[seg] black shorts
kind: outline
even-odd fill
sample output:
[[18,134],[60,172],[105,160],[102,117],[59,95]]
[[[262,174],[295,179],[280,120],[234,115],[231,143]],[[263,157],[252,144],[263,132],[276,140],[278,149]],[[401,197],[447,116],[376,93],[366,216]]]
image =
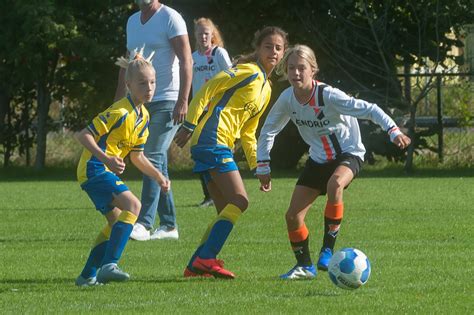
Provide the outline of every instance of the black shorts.
[[338,166],[343,165],[351,169],[355,179],[362,167],[363,161],[359,157],[349,154],[340,154],[335,160],[322,164],[317,163],[309,157],[306,162],[305,166],[296,184],[321,191],[321,195],[325,195],[327,191],[327,184],[330,178]]

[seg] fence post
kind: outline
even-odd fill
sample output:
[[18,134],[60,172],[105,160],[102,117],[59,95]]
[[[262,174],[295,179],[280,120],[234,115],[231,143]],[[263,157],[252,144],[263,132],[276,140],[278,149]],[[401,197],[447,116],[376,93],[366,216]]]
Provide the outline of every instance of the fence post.
[[444,159],[443,150],[444,152],[443,133],[443,120],[441,90],[441,85],[442,79],[440,74],[439,73],[436,77],[437,83],[437,112],[438,134],[438,151],[439,163],[443,163]]
[[406,173],[411,173],[413,170],[413,162],[415,143],[416,136],[415,127],[416,121],[415,123],[416,113],[416,105],[412,105],[411,94],[411,84],[410,67],[410,63],[405,59],[404,66],[404,91],[405,101],[407,102],[410,113],[410,119],[408,122],[408,136],[413,140],[407,151],[407,157],[405,163],[404,169]]

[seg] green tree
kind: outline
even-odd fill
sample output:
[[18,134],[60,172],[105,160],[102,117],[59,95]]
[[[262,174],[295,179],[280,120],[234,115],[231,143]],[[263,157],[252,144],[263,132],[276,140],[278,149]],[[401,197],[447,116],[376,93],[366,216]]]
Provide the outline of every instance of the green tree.
[[48,123],[48,114],[52,101],[64,101],[77,109],[72,117],[81,119],[69,119],[67,124],[73,127],[87,119],[88,108],[93,107],[95,112],[111,101],[116,73],[113,63],[124,37],[124,23],[131,7],[130,1],[41,1],[29,0],[20,2],[16,1],[2,1],[0,5],[1,12],[7,12],[0,21],[0,26],[9,32],[2,32],[0,39],[3,44],[0,49],[0,73],[11,80],[0,83],[0,129],[9,131],[2,138],[5,159],[7,162],[13,148],[21,144],[12,140],[13,123],[24,119],[14,117],[16,102],[22,96],[33,93],[35,101],[19,110],[34,118],[33,134],[36,135],[36,154],[35,167],[39,169],[45,166],[46,136],[51,127]]

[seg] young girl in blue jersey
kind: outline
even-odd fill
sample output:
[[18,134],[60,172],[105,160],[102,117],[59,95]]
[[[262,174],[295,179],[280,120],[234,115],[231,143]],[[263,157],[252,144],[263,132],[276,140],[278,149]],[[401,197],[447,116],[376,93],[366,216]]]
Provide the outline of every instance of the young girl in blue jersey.
[[304,141],[310,146],[309,157],[296,185],[285,217],[290,243],[298,264],[279,277],[283,279],[307,279],[316,277],[316,268],[312,262],[309,249],[309,232],[305,223],[305,217],[316,198],[327,194],[327,200],[324,212],[324,225],[323,242],[316,267],[321,270],[327,270],[344,213],[343,192],[360,170],[365,152],[361,139],[357,118],[369,119],[378,124],[388,133],[392,142],[402,150],[410,144],[410,139],[401,132],[392,119],[376,105],[349,96],[337,89],[315,80],[318,69],[315,54],[308,46],[297,45],[288,50],[277,71],[287,76],[291,86],[283,92],[273,106],[263,126],[258,140],[257,157],[258,161],[257,176],[261,183],[260,189],[265,192],[271,191],[270,160],[270,152],[276,136],[290,120],[295,124]]
[[[210,224],[184,272],[185,277],[201,275],[229,279],[235,278],[233,273],[223,268],[223,263],[217,257],[238,219],[248,206],[248,197],[232,152],[235,142],[239,137],[251,170],[256,168],[256,139],[255,134],[259,120],[270,100],[271,88],[268,78],[281,59],[287,46],[287,34],[279,27],[267,27],[256,33],[254,41],[255,52],[248,56],[243,57],[235,67],[221,72],[208,81],[199,91],[192,100],[185,121],[175,137],[175,142],[182,148],[191,137],[191,154],[195,164],[193,171],[204,175],[218,214]],[[199,118],[207,105],[210,109],[199,122]]]
[[[212,20],[208,18],[202,17],[194,21],[194,32],[197,50],[192,53],[193,61],[192,95],[194,96],[206,82],[210,80],[215,75],[221,71],[230,68],[232,64],[227,51],[223,48],[224,44],[219,30]],[[202,188],[204,195],[204,200],[198,205],[202,207],[213,206],[213,201],[208,191],[203,175],[200,175]],[[202,115],[204,115],[207,111],[206,107]]]
[[118,176],[123,173],[125,167],[124,158],[129,154],[131,162],[143,173],[155,179],[165,192],[170,189],[170,181],[156,169],[144,155],[143,150],[148,134],[149,115],[143,104],[152,98],[155,88],[155,71],[150,61],[152,56],[145,59],[140,52],[133,51],[131,55],[131,61],[121,58],[117,61],[118,65],[126,69],[125,77],[127,87],[129,91],[128,95],[115,103],[95,117],[90,124],[76,135],[77,140],[82,144],[84,148],[77,170],[77,176],[82,188],[89,196],[98,211],[105,216],[107,223],[97,237],[84,268],[76,281],[76,286],[89,286],[112,281],[125,281],[129,279],[129,274],[121,270],[117,265],[124,249],[141,208],[141,203]]

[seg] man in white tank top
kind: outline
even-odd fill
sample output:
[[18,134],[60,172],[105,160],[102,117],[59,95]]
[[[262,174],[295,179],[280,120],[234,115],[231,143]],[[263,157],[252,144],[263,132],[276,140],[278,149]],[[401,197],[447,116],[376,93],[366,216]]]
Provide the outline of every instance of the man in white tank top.
[[[156,72],[156,90],[151,102],[146,105],[150,115],[149,131],[150,135],[145,146],[145,154],[155,167],[168,177],[167,162],[167,153],[178,126],[184,119],[187,109],[192,77],[192,56],[185,22],[178,12],[156,0],[135,0],[141,9],[128,18],[126,30],[127,36],[127,52],[144,47],[144,52],[146,56],[152,51],[156,51],[152,61]],[[142,198],[141,196],[142,207],[136,224],[130,238],[137,240],[164,239],[179,239],[176,221],[176,212],[172,192],[162,193],[159,186],[150,178],[145,176],[143,181]],[[115,99],[123,97],[125,93],[124,72],[121,70]],[[150,233],[154,225],[157,211],[160,218],[160,225],[156,230]]]

